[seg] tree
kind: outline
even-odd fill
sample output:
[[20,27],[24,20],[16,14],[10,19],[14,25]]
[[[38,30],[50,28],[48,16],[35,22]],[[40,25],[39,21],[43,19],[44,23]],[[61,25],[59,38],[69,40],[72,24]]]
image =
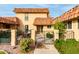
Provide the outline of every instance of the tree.
[[56,21],[55,25],[54,23],[54,28],[58,30],[59,30],[59,38],[61,39],[65,38],[64,37],[65,28],[66,28],[64,23],[60,21]]

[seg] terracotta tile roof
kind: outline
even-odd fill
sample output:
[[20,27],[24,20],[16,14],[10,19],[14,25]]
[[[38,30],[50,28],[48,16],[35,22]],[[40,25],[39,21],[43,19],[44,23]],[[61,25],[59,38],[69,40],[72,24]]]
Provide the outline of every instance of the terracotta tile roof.
[[55,18],[57,19],[60,19],[62,21],[67,21],[72,19],[75,18],[79,17],[79,5],[76,6],[68,11],[64,13],[64,14],[59,17]]
[[16,17],[0,17],[0,23],[14,24],[17,25],[19,24],[19,19]]
[[15,7],[14,12],[19,13],[49,13],[49,12],[48,8],[16,8]]
[[34,22],[34,25],[52,25],[53,21],[53,19],[51,18],[36,18]]

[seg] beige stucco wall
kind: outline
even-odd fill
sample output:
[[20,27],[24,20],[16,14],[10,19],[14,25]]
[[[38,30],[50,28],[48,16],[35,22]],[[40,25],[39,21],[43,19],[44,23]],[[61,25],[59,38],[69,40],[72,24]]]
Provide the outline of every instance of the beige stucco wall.
[[79,33],[78,24],[78,20],[76,18],[73,22],[72,20],[72,30],[74,31],[74,35],[75,39],[79,40]]
[[11,29],[11,46],[15,46],[16,44],[16,30],[15,29]]
[[48,26],[43,26],[43,31],[53,31],[54,29],[54,27],[52,25],[51,28],[46,27]]
[[[29,26],[29,30],[32,29],[32,31],[31,38],[34,39],[35,37],[36,26],[33,25],[35,18],[40,17],[48,17],[48,14],[46,13],[28,13],[28,20],[29,21],[25,20],[25,14],[23,13],[16,13],[16,17],[18,17],[21,21],[22,25],[21,23],[20,29],[24,31],[26,29],[24,29],[26,24],[27,25]],[[26,15],[27,15],[27,14],[26,13]]]
[[29,29],[37,30],[36,29],[36,28],[33,24],[33,23],[35,19],[35,18],[40,17],[47,17],[47,13],[29,13],[28,16],[28,20],[29,21],[25,20],[25,14],[23,13],[16,13],[16,17],[17,17],[21,20],[23,24],[21,25],[21,29],[24,30],[24,25],[29,25]]
[[78,24],[78,20],[76,19],[75,18],[72,22],[72,29],[65,29],[68,31],[73,31],[74,33],[74,37],[78,42],[79,40],[79,33]]
[[59,30],[54,30],[54,40],[59,39]]

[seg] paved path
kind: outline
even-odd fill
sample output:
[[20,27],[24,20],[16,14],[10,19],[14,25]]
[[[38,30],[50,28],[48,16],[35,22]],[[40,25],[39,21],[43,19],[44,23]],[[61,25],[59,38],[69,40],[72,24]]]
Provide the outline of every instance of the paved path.
[[55,45],[50,45],[49,44],[45,45],[47,47],[43,48],[37,48],[35,49],[34,54],[59,54],[55,47],[53,46]]
[[11,45],[6,45],[8,44],[4,45],[3,44],[1,45],[0,46],[0,50],[4,50],[10,53],[11,54],[18,54],[19,50],[19,46],[15,46],[17,47],[14,49],[13,48]]
[[[46,44],[44,48],[37,48],[34,50],[34,54],[59,54],[55,47],[53,46],[55,45],[50,45],[52,44],[48,45],[50,44]],[[9,54],[18,54],[19,52],[19,46],[15,46],[18,48],[12,49],[14,48],[10,45],[0,45],[0,50],[5,50],[9,52],[11,53]]]

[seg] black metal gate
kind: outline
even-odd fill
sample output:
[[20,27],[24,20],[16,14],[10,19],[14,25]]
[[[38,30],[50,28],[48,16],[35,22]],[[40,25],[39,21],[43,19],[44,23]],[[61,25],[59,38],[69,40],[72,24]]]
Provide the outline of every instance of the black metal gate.
[[0,44],[3,43],[10,43],[11,39],[11,31],[9,30],[0,30]]

